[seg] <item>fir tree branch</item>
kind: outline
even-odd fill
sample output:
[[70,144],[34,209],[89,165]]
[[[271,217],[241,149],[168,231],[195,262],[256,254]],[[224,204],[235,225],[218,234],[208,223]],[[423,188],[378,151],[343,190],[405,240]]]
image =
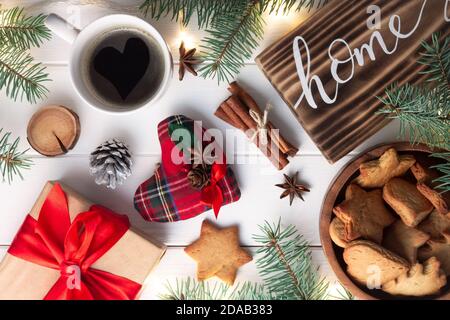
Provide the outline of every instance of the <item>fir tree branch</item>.
[[[2,177],[4,183],[6,181],[10,184],[13,180],[14,176],[19,176],[22,180],[23,178],[21,171],[31,168],[32,162],[25,154],[28,151],[17,151],[20,140],[18,137],[13,143],[10,143],[10,139],[11,133],[5,133],[0,139],[0,170]],[[0,134],[2,133],[3,129],[0,129]]]
[[[201,28],[207,27],[216,17],[236,7],[253,2],[252,0],[146,0],[140,5],[139,10],[152,18],[158,20],[164,17],[168,17],[173,20],[180,21],[185,26],[190,22],[193,17],[197,18],[198,27]],[[322,7],[328,0],[259,0],[263,10],[272,13],[279,13],[281,10],[285,15],[292,10],[298,11],[304,8],[310,9]]]
[[429,75],[428,82],[432,82],[439,87],[443,87],[443,89],[450,90],[450,37],[444,38],[442,45],[440,40],[441,36],[439,32],[432,35],[431,45],[425,42],[422,45],[425,50],[418,62],[421,64],[426,66],[426,70],[421,73]]
[[253,51],[257,46],[263,35],[263,19],[261,15],[261,5],[259,1],[252,1],[248,3],[244,2],[219,16],[212,23],[211,28],[207,30],[208,35],[204,38],[201,46],[203,49],[203,55],[202,59],[204,64],[199,71],[204,78],[217,77],[218,81],[228,81],[237,74],[240,68],[245,64],[245,60],[250,58]]
[[266,294],[262,285],[246,282],[242,284],[238,284],[232,287],[222,283],[215,283],[213,284],[207,281],[203,281],[199,282],[191,278],[181,279],[177,279],[173,286],[169,281],[166,285],[167,293],[160,295],[160,298],[164,300],[267,300],[271,298]]
[[337,288],[336,291],[337,295],[331,295],[330,297],[337,300],[356,300],[356,298],[348,289],[341,285],[340,284],[340,288]]
[[446,162],[443,163],[438,165],[432,167],[439,171],[442,175],[438,178],[433,181],[433,182],[437,184],[436,188],[444,193],[446,192],[450,192],[450,152],[445,152],[447,153],[436,153],[432,154],[432,158],[433,157],[445,160]]
[[263,5],[264,7],[264,11],[268,10],[270,14],[271,13],[278,13],[282,12],[284,14],[288,14],[291,10],[299,11],[305,8],[309,10],[315,8],[319,8],[326,4],[329,0],[262,0]]
[[392,119],[398,119],[400,122],[400,137],[404,139],[409,139],[412,144],[422,142],[432,147],[450,149],[450,137],[449,133],[450,123],[449,115],[450,107],[450,92],[443,93],[435,89],[419,88],[407,84],[401,87],[394,85],[385,92],[386,97],[379,99],[385,106],[378,112]]
[[439,33],[433,34],[431,43],[422,43],[424,51],[418,62],[426,67],[422,73],[428,75],[428,81],[433,85],[432,88],[426,87],[416,87],[408,84],[402,87],[395,85],[386,91],[386,98],[379,99],[386,106],[379,112],[390,118],[395,118],[400,120],[400,136],[405,137],[409,136],[411,143],[423,142],[432,147],[442,148],[450,151],[450,50],[449,46],[450,42],[450,37],[445,38],[441,43],[441,37]]
[[329,0],[145,0],[140,7],[141,11],[155,19],[167,16],[174,20],[180,20],[186,26],[196,14],[199,28],[206,27],[208,35],[202,42],[204,66],[200,70],[201,75],[206,78],[210,77],[217,78],[219,82],[228,81],[238,73],[241,67],[245,66],[245,61],[251,58],[252,54],[262,38],[264,32],[263,28],[265,24],[263,17],[263,12],[276,13],[282,11],[285,15],[292,10],[298,11],[303,8],[313,9],[323,6]]
[[257,251],[255,259],[259,274],[265,280],[262,284],[247,282],[230,287],[224,284],[218,284],[210,285],[208,281],[199,282],[189,278],[182,280],[177,280],[174,285],[168,283],[166,287],[167,293],[160,295],[161,299],[172,300],[271,300],[277,299],[306,300],[327,299],[328,284],[325,279],[319,277],[311,259],[311,252],[308,245],[297,232],[294,226],[290,226],[282,231],[280,223],[273,226],[266,222],[261,228],[262,234],[254,236],[255,240],[264,246]]
[[297,232],[294,226],[290,226],[282,230],[279,221],[277,225],[271,225],[267,223],[261,227],[262,235],[253,236],[257,242],[264,246],[257,251],[258,257],[256,262],[260,276],[262,277],[267,291],[277,299],[298,300],[314,300],[325,299],[327,295],[328,284],[324,278],[320,278],[317,273],[317,269],[313,266],[311,254],[308,244]]
[[31,48],[33,46],[39,47],[45,40],[49,40],[51,37],[51,33],[44,23],[46,16],[41,14],[36,16],[26,16],[21,8],[16,7],[11,9],[0,11],[0,44],[5,45],[12,46],[23,50]]
[[0,90],[5,89],[7,96],[14,100],[26,98],[28,102],[35,103],[39,99],[45,97],[48,91],[43,84],[44,82],[49,81],[47,73],[45,73],[45,68],[39,63],[33,63],[33,59],[29,53],[21,49],[9,46],[0,46]]
[[170,19],[181,22],[185,26],[190,22],[193,17],[197,18],[198,27],[201,28],[207,27],[217,16],[226,12],[236,6],[248,1],[250,0],[145,0],[139,8],[145,15],[157,20],[158,20],[164,17],[170,17]]
[[[379,112],[390,118],[400,119],[400,137],[409,138],[412,144],[422,142],[433,148],[439,148],[450,151],[450,37],[441,40],[441,34],[433,34],[431,43],[423,43],[424,52],[419,62],[426,67],[422,73],[428,75],[428,81],[433,86],[429,87],[416,87],[408,84],[402,87],[394,86],[386,90],[386,97],[380,99],[384,106]],[[434,181],[437,185],[436,189],[445,192],[450,191],[450,152],[432,154],[432,156],[447,161],[434,167],[443,175]]]

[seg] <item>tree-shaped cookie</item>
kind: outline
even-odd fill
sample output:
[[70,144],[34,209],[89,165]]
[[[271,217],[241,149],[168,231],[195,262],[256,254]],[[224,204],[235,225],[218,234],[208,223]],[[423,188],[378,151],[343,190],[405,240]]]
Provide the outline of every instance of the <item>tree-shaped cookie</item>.
[[244,250],[239,246],[238,227],[231,227],[223,229],[218,229],[208,221],[206,219],[202,224],[200,238],[185,248],[185,252],[194,259],[198,263],[197,276],[198,280],[204,280],[216,276],[228,284],[233,285],[239,267],[251,261],[252,257]]
[[441,288],[446,285],[447,281],[446,277],[442,269],[440,269],[440,262],[435,257],[431,257],[422,264],[424,265],[418,263],[412,266],[410,270],[400,276],[396,279],[386,283],[381,287],[384,291],[394,295],[413,296],[423,296],[437,294]]
[[382,193],[380,189],[367,192],[355,184],[351,184],[347,187],[346,194],[346,200],[333,209],[334,214],[344,223],[345,229],[345,241],[351,241],[361,237],[368,240],[371,240],[377,243],[381,243],[383,234],[383,229],[393,223],[395,220],[394,216],[388,211],[384,204],[382,197]]

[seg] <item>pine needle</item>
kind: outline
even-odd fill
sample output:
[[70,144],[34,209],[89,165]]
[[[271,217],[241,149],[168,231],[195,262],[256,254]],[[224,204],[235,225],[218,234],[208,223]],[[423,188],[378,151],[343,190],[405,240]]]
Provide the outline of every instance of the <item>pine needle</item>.
[[11,9],[0,11],[0,44],[14,47],[24,50],[34,47],[39,47],[45,40],[49,40],[51,37],[51,33],[44,23],[46,16],[41,14],[36,16],[26,16],[21,8],[16,7]]
[[45,97],[48,91],[45,87],[43,83],[48,81],[48,74],[44,72],[45,68],[39,63],[35,63],[32,57],[27,51],[33,46],[38,47],[46,40],[50,39],[51,35],[50,30],[46,27],[44,23],[46,16],[42,15],[34,16],[26,16],[21,8],[16,8],[5,10],[0,10],[0,90],[6,90],[6,95],[15,101],[25,99],[31,103],[36,103],[38,99]]
[[271,225],[267,222],[261,227],[262,235],[253,236],[257,242],[264,246],[257,251],[258,257],[256,262],[260,276],[263,278],[265,286],[269,292],[279,300],[319,300],[327,298],[327,294],[328,284],[324,278],[319,277],[317,269],[313,266],[311,252],[308,244],[292,225],[282,231],[280,220],[277,224]]
[[432,147],[450,149],[450,118],[448,117],[450,109],[450,91],[443,95],[435,89],[431,89],[412,86],[408,84],[401,87],[394,85],[385,92],[386,97],[379,100],[386,106],[378,112],[392,119],[398,119],[400,122],[400,129],[399,136],[404,139],[409,139],[411,144],[424,143]]
[[421,55],[421,59],[417,62],[427,67],[421,74],[427,74],[429,77],[427,81],[436,84],[444,89],[450,90],[450,37],[445,38],[443,41],[440,41],[441,35],[440,33],[434,33],[432,37],[431,43],[424,42],[422,45],[425,50]]
[[216,17],[224,12],[227,12],[234,7],[250,0],[145,0],[140,6],[139,8],[145,15],[157,20],[168,16],[171,20],[180,21],[183,26],[187,26],[194,16],[196,17],[199,28],[204,28],[209,26],[209,25]]
[[263,2],[264,6],[264,11],[269,10],[269,13],[281,14],[287,14],[293,10],[295,11],[299,11],[305,8],[308,10],[315,8],[319,8],[326,4],[329,0],[265,0],[261,2]]
[[[422,142],[433,148],[438,148],[450,151],[450,37],[441,40],[441,35],[437,33],[433,35],[430,43],[423,42],[424,51],[419,61],[426,69],[421,73],[428,75],[429,86],[418,87],[407,84],[403,86],[394,85],[386,90],[385,97],[380,99],[384,106],[379,112],[389,118],[398,119],[400,123],[400,138],[409,139],[412,144]],[[447,161],[434,167],[443,175],[435,181],[438,190],[445,192],[450,191],[450,152],[432,154],[432,156]]]
[[49,81],[47,72],[45,74],[45,68],[42,64],[33,62],[33,59],[29,53],[18,48],[7,46],[0,47],[0,90],[6,89],[6,95],[15,101],[18,99],[23,100],[24,96],[30,103],[36,103],[38,99],[45,97],[48,91],[43,83]]
[[265,23],[263,17],[264,12],[286,14],[293,10],[298,11],[304,8],[309,10],[323,6],[329,0],[145,0],[139,8],[143,13],[157,20],[167,16],[186,25],[196,16],[199,28],[207,28],[207,35],[202,41],[201,47],[203,56],[202,60],[204,64],[199,71],[204,78],[217,78],[218,82],[229,81],[234,77],[251,57],[254,51],[258,46],[263,36]]
[[[13,143],[10,143],[10,139],[11,133],[4,133],[0,140],[0,171],[2,176],[3,182],[7,181],[10,185],[13,180],[14,176],[19,176],[22,180],[23,178],[21,171],[31,168],[32,162],[25,154],[28,151],[17,151],[20,140],[18,137]],[[3,129],[0,129],[0,134],[2,133]]]
[[413,86],[409,84],[400,87],[396,84],[386,90],[385,98],[379,98],[385,107],[379,112],[391,118],[400,120],[400,135],[403,139],[409,137],[411,144],[424,143],[434,148],[441,148],[450,151],[450,36],[442,41],[440,40],[441,36],[438,32],[432,36],[431,43],[422,43],[424,50],[418,62],[426,67],[422,73],[427,75],[431,86]]
[[341,285],[340,286],[340,287],[336,289],[336,295],[329,296],[332,298],[338,300],[356,300],[356,298],[348,289]]
[[255,1],[247,3],[244,2],[219,16],[212,23],[211,28],[207,30],[208,35],[203,39],[201,47],[203,51],[202,61],[204,65],[199,71],[204,78],[212,77],[218,79],[218,83],[224,81],[229,82],[239,71],[241,67],[245,65],[245,61],[249,59],[263,36],[263,31],[264,22],[261,13],[261,7],[259,1]]
[[442,159],[447,161],[443,163],[438,165],[432,167],[439,171],[442,175],[438,178],[432,182],[437,184],[436,189],[437,189],[444,193],[446,192],[450,192],[450,152],[445,152],[447,153],[435,153],[431,155],[432,157]]
[[177,279],[173,285],[169,281],[166,285],[167,293],[160,295],[160,298],[164,300],[266,300],[270,298],[267,296],[262,285],[246,282],[242,284],[238,284],[232,287],[222,283],[211,283],[207,281],[197,281],[191,278],[181,279]]
[[232,287],[219,283],[212,284],[207,281],[199,282],[191,278],[176,280],[175,284],[167,283],[165,293],[159,296],[163,299],[168,300],[310,300],[327,299],[328,284],[324,278],[319,277],[317,268],[313,266],[310,249],[307,243],[297,232],[294,226],[290,226],[283,230],[279,221],[277,225],[271,225],[266,222],[261,228],[261,234],[253,237],[258,242],[264,246],[257,251],[255,259],[259,274],[263,280],[263,284],[247,282],[236,284]]

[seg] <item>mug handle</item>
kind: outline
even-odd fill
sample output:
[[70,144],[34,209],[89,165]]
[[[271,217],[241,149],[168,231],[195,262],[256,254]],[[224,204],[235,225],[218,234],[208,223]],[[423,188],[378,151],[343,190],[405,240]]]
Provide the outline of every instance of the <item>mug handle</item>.
[[61,17],[55,14],[51,14],[47,16],[45,21],[45,25],[53,32],[68,43],[73,44],[78,35],[80,31]]

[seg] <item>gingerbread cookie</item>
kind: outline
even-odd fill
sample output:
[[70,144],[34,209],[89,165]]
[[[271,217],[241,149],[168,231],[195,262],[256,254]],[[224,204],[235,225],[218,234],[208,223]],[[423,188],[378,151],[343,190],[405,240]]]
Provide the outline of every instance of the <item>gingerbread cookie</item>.
[[439,214],[436,210],[433,210],[427,218],[423,222],[418,225],[418,229],[430,235],[432,240],[444,241],[444,233],[450,234],[450,212],[446,215]]
[[435,257],[431,257],[422,264],[417,263],[407,272],[401,275],[397,279],[387,282],[382,286],[382,290],[394,295],[413,296],[424,296],[437,294],[441,288],[445,286],[447,282],[446,276],[440,267],[440,262]]
[[185,252],[195,260],[198,264],[197,276],[198,280],[204,280],[216,276],[228,284],[233,285],[239,267],[251,261],[252,257],[244,250],[239,246],[238,227],[231,227],[223,229],[219,229],[205,219],[202,224],[200,238],[190,245],[185,248]]
[[416,160],[414,156],[410,155],[400,155],[399,158],[399,164],[396,169],[392,172],[391,177],[400,177],[406,174],[406,173],[416,162]]
[[396,254],[385,249],[375,243],[364,240],[358,240],[350,243],[344,250],[343,256],[347,266],[347,271],[358,283],[372,287],[378,287],[388,282],[397,278],[408,270],[409,266],[408,262]]
[[344,223],[338,218],[336,217],[331,221],[329,229],[330,236],[333,242],[338,246],[344,248],[348,245],[348,241],[345,238],[345,227]]
[[450,233],[445,233],[444,236],[445,240],[441,241],[429,240],[426,246],[419,248],[418,255],[419,259],[423,260],[428,259],[431,257],[435,257],[441,262],[441,267],[447,276],[450,276]]
[[406,225],[400,220],[398,220],[393,224],[385,230],[384,235],[383,243],[383,247],[395,253],[404,258],[412,264],[416,262],[417,258],[417,249],[426,243],[431,237],[426,233]]
[[417,183],[417,188],[421,194],[431,202],[434,207],[440,214],[445,215],[449,212],[448,207],[446,202],[440,193],[435,190],[431,188],[427,185],[423,183]]
[[391,224],[395,221],[395,217],[388,211],[383,202],[381,190],[379,189],[367,192],[355,184],[351,184],[347,187],[346,194],[346,200],[333,209],[334,214],[344,223],[345,229],[345,241],[351,241],[361,237],[379,243],[382,241],[383,229]]
[[367,188],[376,188],[383,187],[391,178],[404,175],[409,168],[415,163],[415,157],[408,155],[398,157],[397,151],[392,147],[384,152],[379,159],[367,162],[360,165],[360,176],[356,177],[356,182],[361,186]]
[[417,226],[420,222],[426,218],[429,213],[433,210],[432,204],[419,192],[414,184],[400,178],[393,178],[383,187],[383,198],[401,218],[405,224],[411,227]]
[[437,178],[438,178],[439,175],[433,170],[426,168],[423,166],[418,162],[417,162],[410,168],[412,173],[416,179],[418,183],[423,183],[427,185],[432,185],[433,180]]

